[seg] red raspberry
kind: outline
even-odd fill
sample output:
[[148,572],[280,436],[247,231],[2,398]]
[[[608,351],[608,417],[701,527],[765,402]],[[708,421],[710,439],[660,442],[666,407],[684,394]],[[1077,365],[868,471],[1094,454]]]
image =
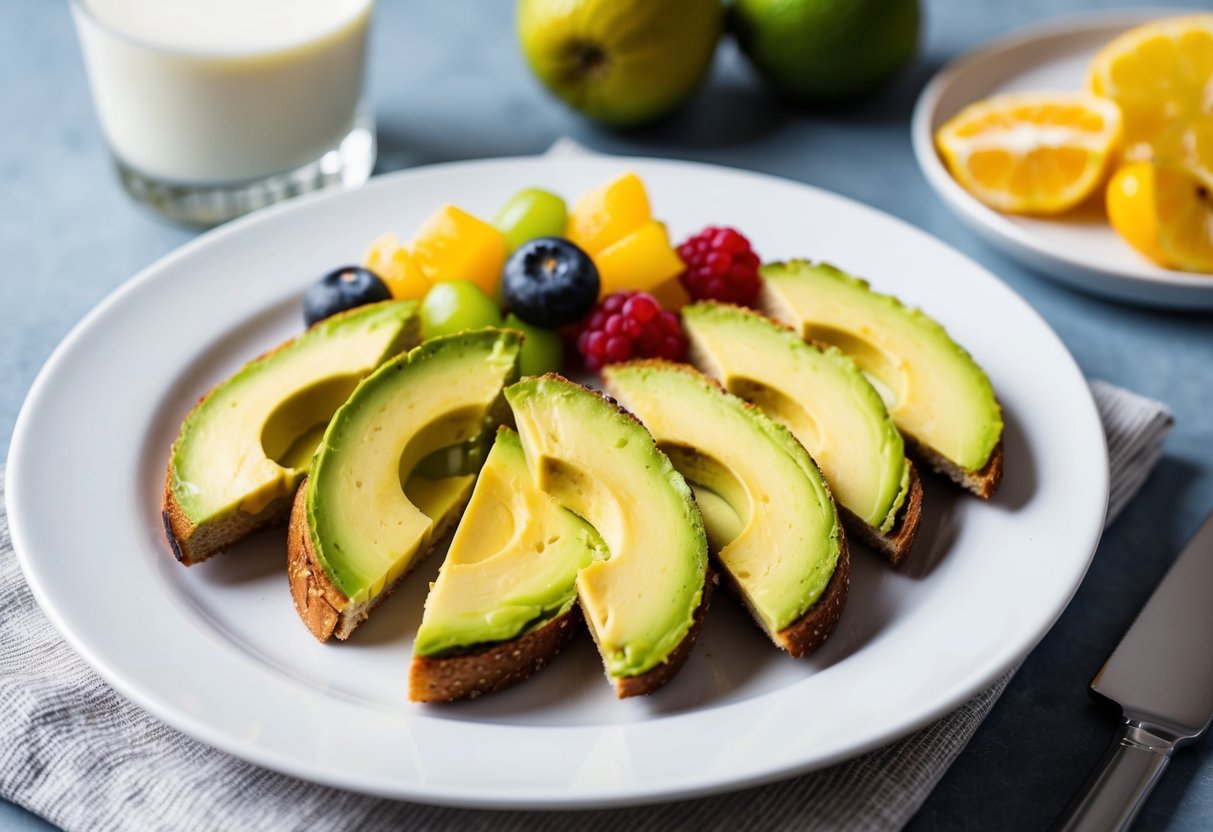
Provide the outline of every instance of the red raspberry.
[[577,337],[577,348],[588,368],[596,371],[606,364],[626,361],[633,358],[651,358],[658,357],[673,361],[681,360],[685,354],[686,342],[677,316],[661,308],[657,301],[646,292],[615,292],[603,298],[587,317]]
[[758,270],[761,261],[753,251],[748,239],[734,229],[709,226],[680,245],[676,251],[688,268],[680,275],[680,282],[694,300],[713,300],[749,306],[754,304],[760,288]]

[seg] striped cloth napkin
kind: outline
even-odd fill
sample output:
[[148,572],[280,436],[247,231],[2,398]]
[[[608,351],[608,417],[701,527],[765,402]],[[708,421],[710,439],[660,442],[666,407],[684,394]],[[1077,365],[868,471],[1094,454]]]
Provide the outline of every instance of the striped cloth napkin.
[[[268,830],[405,829],[500,832],[575,829],[579,832],[614,832],[618,830],[745,830],[898,829],[910,819],[992,708],[1014,671],[937,722],[898,742],[845,763],[776,784],[703,799],[638,808],[577,812],[511,812],[449,809],[377,799],[307,783],[258,767],[206,746],[161,723],[113,691],[65,643],[36,605],[14,557],[5,513],[0,513],[0,795],[68,830]],[[1109,443],[1112,487],[1108,523],[1116,516],[1156,464],[1173,419],[1164,405],[1098,381],[1091,384]]]

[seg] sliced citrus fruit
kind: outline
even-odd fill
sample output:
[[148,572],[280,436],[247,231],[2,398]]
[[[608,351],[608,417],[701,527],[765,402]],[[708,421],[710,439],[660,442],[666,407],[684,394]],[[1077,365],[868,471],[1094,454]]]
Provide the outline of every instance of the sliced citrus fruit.
[[1159,245],[1170,261],[1182,269],[1197,272],[1213,272],[1213,185],[1188,169],[1165,162],[1157,165],[1154,176],[1154,198],[1157,221]]
[[1202,113],[1213,113],[1213,14],[1201,14],[1160,20],[1134,28],[1113,40],[1098,53],[1089,67],[1087,85],[1092,92],[1116,101],[1122,110],[1127,151],[1131,157],[1141,156],[1140,145],[1154,140],[1173,124]]
[[1009,93],[992,97],[968,106],[941,127],[936,134],[936,144],[956,180],[979,200],[999,210],[1019,213],[1058,214],[1080,203],[1101,184],[1109,159],[1117,148],[1121,129],[1120,111],[1113,102],[1087,93],[1049,92],[1041,93]]
[[1159,242],[1157,213],[1155,206],[1155,165],[1150,162],[1134,162],[1120,167],[1109,181],[1106,192],[1106,209],[1110,224],[1123,240],[1147,258],[1160,265],[1167,266],[1171,265],[1168,255],[1163,251]]

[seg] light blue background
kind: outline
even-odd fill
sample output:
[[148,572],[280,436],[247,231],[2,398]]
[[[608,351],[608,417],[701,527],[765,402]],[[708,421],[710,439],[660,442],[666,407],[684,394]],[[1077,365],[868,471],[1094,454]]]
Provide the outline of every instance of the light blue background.
[[[371,69],[381,145],[380,172],[455,159],[539,153],[564,134],[605,152],[695,159],[773,173],[841,192],[911,221],[986,265],[1030,301],[1056,329],[1087,373],[1167,402],[1178,418],[1163,461],[1133,505],[1106,535],[1087,579],[1060,622],[1024,665],[997,707],[911,825],[914,829],[1044,829],[1079,785],[1111,736],[1112,719],[1088,703],[1086,685],[1213,501],[1213,316],[1145,311],[1073,293],[1004,258],[963,229],[927,187],[913,160],[908,137],[908,116],[919,89],[948,59],[1014,27],[1068,11],[1119,8],[1127,4],[1078,0],[927,0],[924,45],[913,67],[885,93],[850,110],[812,113],[788,110],[770,98],[729,46],[722,48],[710,82],[675,119],[631,134],[609,134],[582,120],[546,96],[528,74],[514,42],[511,2],[460,2],[379,0]],[[82,315],[125,279],[194,235],[154,221],[126,200],[113,177],[94,117],[66,3],[49,0],[5,0],[0,6],[0,280],[0,448],[6,448],[17,412],[34,376],[57,342]],[[1213,826],[1213,755],[1207,742],[1180,752],[1146,809],[1140,828],[1207,829]],[[0,830],[46,830],[47,824],[0,800]]]

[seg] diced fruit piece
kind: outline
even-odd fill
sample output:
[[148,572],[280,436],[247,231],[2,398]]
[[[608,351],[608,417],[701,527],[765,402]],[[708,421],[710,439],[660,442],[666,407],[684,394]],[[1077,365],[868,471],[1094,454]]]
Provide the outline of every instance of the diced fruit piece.
[[590,257],[576,245],[565,239],[557,237],[545,237],[527,241],[511,255],[502,273],[501,292],[504,304],[522,319],[541,327],[556,328],[579,320],[592,308],[598,296],[600,283],[598,271]]
[[388,232],[376,239],[368,248],[364,254],[362,266],[380,277],[388,287],[395,299],[412,299],[421,300],[432,285],[424,275],[407,249],[401,245],[395,234]]
[[502,426],[479,475],[470,500],[439,573],[430,590],[414,644],[408,692],[413,701],[445,701],[475,697],[516,684],[547,663],[582,626],[575,607],[577,572],[608,554],[600,535],[589,525],[534,485],[517,434]]
[[1109,221],[1115,231],[1131,246],[1141,254],[1157,264],[1165,266],[1169,265],[1169,259],[1159,244],[1158,220],[1155,208],[1155,166],[1149,162],[1137,162],[1121,167],[1110,180],[1106,192],[1106,208]]
[[664,224],[650,220],[622,238],[610,244],[592,256],[598,268],[603,294],[618,291],[650,290],[672,277],[677,276],[683,269],[683,263],[671,245]]
[[427,339],[442,335],[449,335],[464,331],[500,326],[501,314],[496,303],[477,285],[467,280],[452,280],[435,284],[426,295],[420,307],[423,334]]
[[415,261],[427,279],[432,283],[451,280],[466,280],[474,283],[490,296],[495,296],[502,266],[508,253],[505,236],[495,227],[450,204],[443,206],[426,221],[413,239],[409,247]]
[[627,172],[614,179],[581,195],[574,203],[569,215],[566,236],[589,254],[593,255],[637,229],[652,218],[648,196],[643,183],[635,173]]
[[892,296],[873,291],[868,283],[826,264],[795,260],[762,266],[763,288],[759,306],[771,317],[790,326],[809,342],[832,345],[850,357],[883,394],[889,413],[899,430],[931,465],[983,498],[991,497],[1002,475],[1002,413],[989,378],[975,360],[932,318],[919,309],[908,307]]
[[1107,44],[1093,60],[1088,73],[1088,88],[1094,93],[1115,101],[1122,111],[1126,144],[1134,158],[1139,157],[1138,147],[1155,140],[1172,126],[1202,113],[1213,113],[1213,14],[1202,14],[1155,21],[1132,29]]
[[187,565],[201,562],[260,526],[286,518],[292,497],[307,469],[329,419],[360,381],[385,360],[420,341],[420,328],[415,301],[397,301],[363,307],[326,319],[300,336],[246,364],[240,371],[211,389],[185,418],[173,447],[166,477],[163,513],[170,544],[179,560]]
[[520,336],[513,332],[487,330],[431,339],[385,364],[356,388],[328,425],[307,481],[295,498],[288,540],[288,578],[297,613],[321,642],[334,635],[344,640],[456,519],[471,490],[473,475],[433,481],[411,477],[419,460],[439,449],[480,437],[488,443],[505,415],[502,388],[516,379]]
[[705,527],[717,560],[756,620],[776,644],[799,658],[822,644],[838,622],[848,591],[848,557],[839,517],[822,475],[803,447],[788,430],[686,365],[644,360],[603,369],[604,388],[641,421],[694,489],[702,510],[704,490],[720,497],[729,507],[723,524],[715,522],[720,515],[703,512]]
[[641,424],[602,395],[554,374],[521,381],[505,389],[533,483],[591,525],[605,542],[610,557],[592,563],[577,574],[578,598],[609,675],[620,697],[647,694],[671,678],[688,656],[709,598],[707,546],[702,520],[687,484]]
[[952,175],[969,193],[996,210],[1044,215],[1062,213],[1083,201],[1101,184],[1109,161],[1117,149],[1121,133],[1121,116],[1115,103],[1088,93],[1049,92],[1045,93],[1010,93],[991,97],[967,107],[937,130],[936,143]]
[[305,323],[310,326],[334,314],[367,304],[390,300],[392,296],[387,286],[377,275],[362,267],[347,266],[328,273],[310,286],[304,295],[303,308]]
[[534,326],[520,319],[515,314],[511,313],[505,317],[504,328],[521,331],[525,336],[521,349],[520,364],[520,374],[524,376],[539,375],[560,370],[563,362],[563,342],[559,334],[551,330]]
[[713,300],[747,306],[753,305],[760,288],[759,268],[761,260],[754,252],[748,239],[732,228],[707,227],[678,246],[678,255],[687,266],[679,278],[692,299],[699,300]]
[[587,368],[596,371],[606,364],[622,362],[635,358],[662,358],[672,361],[682,360],[686,351],[686,340],[677,316],[661,308],[654,297],[644,292],[618,292],[605,296],[586,320],[577,338],[577,347]]
[[650,294],[657,300],[662,308],[676,314],[692,300],[678,276],[666,280],[649,290]]
[[564,235],[567,219],[567,209],[564,200],[558,196],[542,189],[531,188],[520,191],[504,204],[494,220],[494,225],[504,234],[508,247],[512,251],[528,241],[540,237],[555,237]]
[[808,344],[797,334],[752,310],[702,301],[684,308],[682,315],[697,367],[719,380],[725,389],[761,408],[769,417],[785,425],[808,451],[820,467],[838,504],[849,512],[856,532],[875,544],[902,523],[912,484],[912,467],[904,452],[904,443],[878,394],[853,361],[833,349],[820,350]]
[[1195,175],[1187,169],[1167,163],[1160,163],[1155,170],[1155,208],[1157,215],[1159,244],[1168,261],[1185,270],[1213,273],[1213,182]]

